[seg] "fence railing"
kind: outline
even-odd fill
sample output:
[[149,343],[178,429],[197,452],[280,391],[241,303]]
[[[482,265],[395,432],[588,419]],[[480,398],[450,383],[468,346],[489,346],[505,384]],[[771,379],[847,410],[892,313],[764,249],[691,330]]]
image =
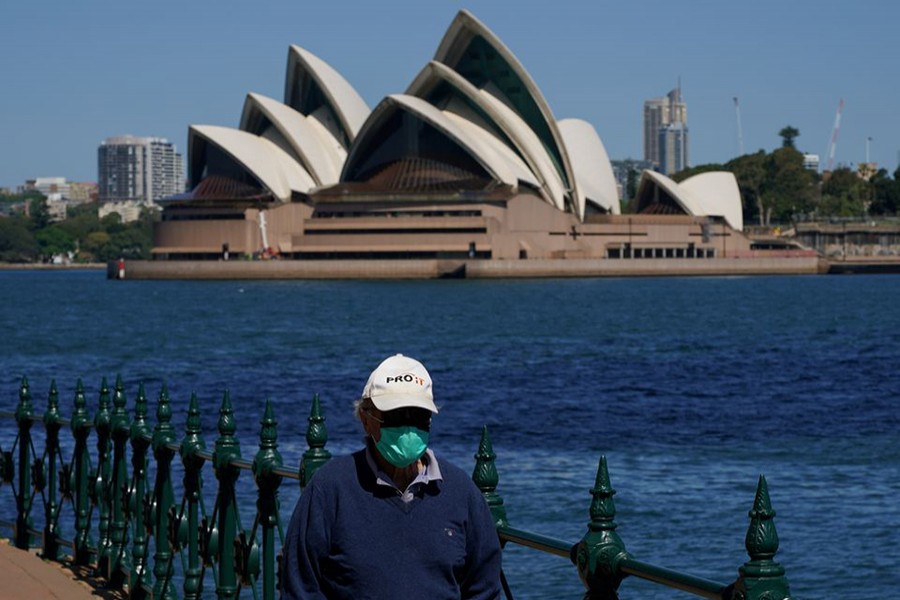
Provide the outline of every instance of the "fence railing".
[[[0,445],[0,484],[10,487],[15,504],[15,520],[0,520],[0,524],[11,529],[13,544],[22,550],[38,546],[42,557],[91,569],[109,588],[125,590],[131,598],[192,599],[203,597],[206,584],[221,599],[236,598],[245,589],[255,598],[271,600],[278,596],[279,552],[284,536],[278,491],[283,479],[296,480],[302,490],[318,468],[330,460],[325,423],[317,396],[312,401],[306,436],[308,447],[295,470],[284,466],[278,447],[276,418],[268,401],[260,423],[259,441],[252,460],[243,459],[230,398],[225,392],[219,411],[216,438],[211,451],[205,445],[197,396],[191,395],[181,441],[172,423],[172,406],[165,386],[157,397],[154,425],[148,421],[149,407],[143,384],[139,387],[130,418],[122,378],[118,377],[112,390],[102,381],[96,413],[91,420],[81,380],[75,387],[71,419],[60,415],[59,395],[55,382],[50,385],[46,411],[39,415],[33,405],[27,378],[22,379],[15,413],[0,413],[0,417],[16,420],[15,440],[7,451]],[[616,513],[606,457],[600,458],[589,511],[590,521],[582,540],[572,543],[510,526],[503,500],[497,492],[499,478],[491,439],[485,426],[476,455],[473,478],[491,510],[502,545],[519,545],[571,560],[586,589],[585,600],[617,599],[621,582],[630,575],[701,597],[728,600],[779,600],[791,597],[783,567],[774,559],[779,543],[765,477],[760,476],[745,542],[749,559],[739,567],[737,580],[727,583],[712,581],[634,559],[617,533]],[[255,502],[251,527],[243,527],[237,483],[243,471],[252,473]],[[43,449],[39,453],[32,426],[43,423]],[[204,489],[210,467],[215,480],[215,490]],[[514,591],[502,575],[505,596],[513,599]],[[61,443],[62,428],[69,428],[72,438]],[[175,477],[176,457],[180,459],[181,482]]]

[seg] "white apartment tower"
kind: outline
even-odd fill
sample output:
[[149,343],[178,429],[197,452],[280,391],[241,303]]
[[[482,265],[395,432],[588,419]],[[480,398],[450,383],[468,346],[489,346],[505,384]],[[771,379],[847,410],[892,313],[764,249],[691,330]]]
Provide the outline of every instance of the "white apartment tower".
[[98,150],[98,193],[100,202],[114,202],[133,201],[143,203],[149,203],[184,191],[184,172],[182,156],[176,152],[175,146],[165,139],[150,137],[120,136],[109,138],[103,141]]
[[689,165],[688,148],[687,107],[683,100],[680,83],[664,97],[654,98],[644,102],[644,160],[653,164],[655,169],[667,175],[682,170]]

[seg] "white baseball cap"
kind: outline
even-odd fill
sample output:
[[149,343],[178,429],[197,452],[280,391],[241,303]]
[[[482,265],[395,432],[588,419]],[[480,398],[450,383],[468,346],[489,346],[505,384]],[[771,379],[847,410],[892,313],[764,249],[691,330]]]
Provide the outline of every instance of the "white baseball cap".
[[377,409],[384,412],[404,407],[417,407],[426,409],[434,413],[439,412],[433,400],[432,381],[428,372],[419,361],[401,354],[397,354],[384,360],[371,374],[363,390],[362,397],[371,399]]

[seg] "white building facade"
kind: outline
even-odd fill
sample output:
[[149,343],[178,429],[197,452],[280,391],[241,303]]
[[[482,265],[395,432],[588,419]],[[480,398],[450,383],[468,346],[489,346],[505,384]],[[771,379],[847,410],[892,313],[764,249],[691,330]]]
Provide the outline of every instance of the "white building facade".
[[162,138],[126,136],[110,137],[103,141],[98,150],[98,193],[100,202],[123,202],[128,201],[150,203],[184,191],[184,171],[183,158],[176,150],[175,146]]

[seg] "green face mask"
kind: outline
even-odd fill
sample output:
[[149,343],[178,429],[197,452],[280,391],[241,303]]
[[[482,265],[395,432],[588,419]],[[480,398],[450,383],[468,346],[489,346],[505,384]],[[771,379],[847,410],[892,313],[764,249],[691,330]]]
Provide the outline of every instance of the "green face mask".
[[375,445],[380,454],[391,464],[398,468],[402,468],[410,465],[422,456],[427,448],[429,439],[429,433],[411,426],[401,427],[382,427],[380,431],[380,439]]

